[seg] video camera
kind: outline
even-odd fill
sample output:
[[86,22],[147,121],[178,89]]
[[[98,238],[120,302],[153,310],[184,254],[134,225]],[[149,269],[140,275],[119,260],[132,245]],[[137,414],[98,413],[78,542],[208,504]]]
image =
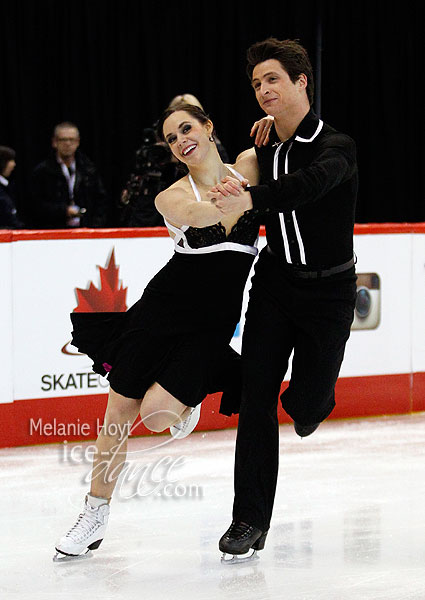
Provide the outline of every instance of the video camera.
[[142,144],[136,153],[136,169],[142,173],[146,173],[151,169],[168,163],[171,158],[171,153],[167,145],[163,142],[159,141],[153,128],[145,128],[142,133]]
[[135,167],[126,186],[127,193],[122,201],[124,205],[130,204],[141,195],[156,195],[167,186],[164,182],[164,172],[171,161],[172,155],[167,145],[158,140],[153,128],[145,128],[142,133],[142,144],[136,153]]

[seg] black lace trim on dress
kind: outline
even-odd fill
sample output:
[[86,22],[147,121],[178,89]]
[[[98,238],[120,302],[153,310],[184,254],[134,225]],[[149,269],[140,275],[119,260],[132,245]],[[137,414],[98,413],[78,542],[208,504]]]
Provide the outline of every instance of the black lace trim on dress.
[[258,235],[259,225],[259,210],[252,209],[243,213],[227,236],[225,227],[220,223],[210,226],[201,228],[189,227],[185,233],[188,243],[191,248],[198,248],[205,247],[225,242],[231,242],[240,244],[253,246]]

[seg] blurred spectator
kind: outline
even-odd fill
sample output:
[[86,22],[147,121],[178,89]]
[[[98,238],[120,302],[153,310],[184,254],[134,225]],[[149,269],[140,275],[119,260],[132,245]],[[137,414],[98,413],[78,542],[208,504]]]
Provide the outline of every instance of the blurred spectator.
[[13,192],[9,183],[9,178],[16,165],[16,154],[14,150],[5,146],[0,146],[0,229],[17,229],[26,227],[20,219],[18,215],[13,197]]
[[[187,170],[182,164],[177,161],[170,151],[167,144],[161,141],[156,134],[156,123],[142,131],[142,145],[136,152],[135,165],[125,188],[121,193],[120,206],[119,225],[123,227],[141,227],[164,226],[164,219],[156,209],[154,202],[157,195],[185,174]],[[198,99],[191,94],[183,94],[174,97],[167,107],[172,107],[182,102],[188,103],[203,108]],[[230,162],[226,150],[214,133],[216,145],[223,162]]]
[[106,192],[102,181],[93,162],[79,150],[80,140],[79,130],[73,123],[63,122],[55,126],[52,141],[54,154],[36,166],[33,172],[31,184],[32,202],[31,209],[36,227],[44,229],[55,228],[98,227],[106,227],[108,206]]
[[177,105],[181,103],[186,103],[197,106],[203,110],[205,110],[204,109],[199,100],[194,95],[186,93],[187,94],[181,94],[174,97],[169,103],[168,108],[173,108]]

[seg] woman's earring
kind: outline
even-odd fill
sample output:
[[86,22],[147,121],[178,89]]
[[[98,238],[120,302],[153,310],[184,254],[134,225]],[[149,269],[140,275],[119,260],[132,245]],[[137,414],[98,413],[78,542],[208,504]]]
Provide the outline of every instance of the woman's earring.
[[210,134],[209,140],[210,142],[214,142],[215,141],[213,136],[211,135]]

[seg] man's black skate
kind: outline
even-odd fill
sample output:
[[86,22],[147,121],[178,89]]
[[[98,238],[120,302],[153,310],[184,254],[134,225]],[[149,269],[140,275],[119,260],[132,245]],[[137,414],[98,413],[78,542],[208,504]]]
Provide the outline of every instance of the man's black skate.
[[296,433],[301,437],[306,437],[310,435],[319,427],[320,423],[318,423],[310,425],[302,425],[295,422],[294,423],[294,428]]
[[[233,521],[231,525],[219,541],[219,549],[223,553],[221,562],[225,564],[230,564],[252,560],[257,557],[256,552],[264,548],[268,531],[263,532],[257,528],[242,522],[237,522]],[[224,558],[226,554],[230,554],[234,557],[230,559]],[[252,548],[253,552],[245,557],[240,556],[248,553]]]

